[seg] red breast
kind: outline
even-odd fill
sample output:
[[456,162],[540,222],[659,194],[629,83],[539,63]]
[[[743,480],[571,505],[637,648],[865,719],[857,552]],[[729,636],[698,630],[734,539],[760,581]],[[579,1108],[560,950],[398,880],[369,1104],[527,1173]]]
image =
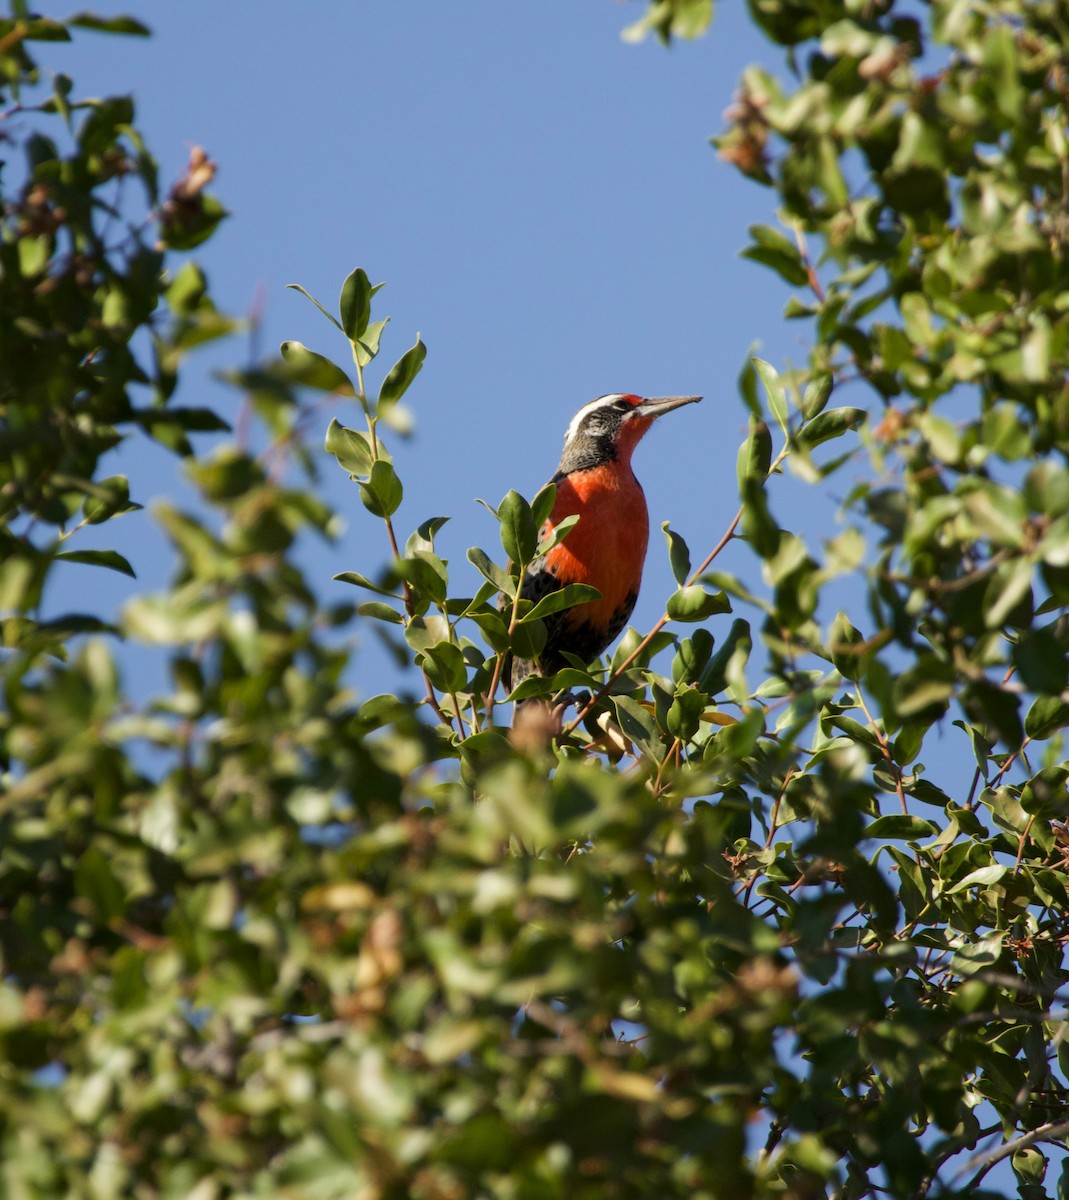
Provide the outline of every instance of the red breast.
[[[630,467],[630,453],[624,458],[591,469],[573,472],[558,480],[555,503],[547,525],[551,528],[568,515],[579,514],[581,519],[564,540],[547,555],[546,566],[562,583],[587,583],[600,589],[602,598],[566,611],[565,620],[569,626],[589,622],[598,628],[607,627],[615,613],[624,605],[629,595],[638,593],[648,541],[648,513],[643,491]],[[550,531],[543,527],[542,537]]]

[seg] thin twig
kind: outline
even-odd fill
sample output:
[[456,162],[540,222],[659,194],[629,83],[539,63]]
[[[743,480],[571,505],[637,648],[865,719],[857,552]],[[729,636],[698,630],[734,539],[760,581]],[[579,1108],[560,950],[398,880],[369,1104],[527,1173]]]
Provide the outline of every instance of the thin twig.
[[[367,418],[371,444],[371,456],[373,461],[379,460],[379,451],[376,430],[377,418],[372,415],[366,394],[363,376],[363,370],[358,358],[354,357],[357,375],[358,391],[357,398]],[[439,704],[432,684],[425,670],[420,669],[424,681],[427,701],[439,719],[453,732],[457,732],[454,727],[452,718],[446,714]],[[406,628],[415,615],[415,604],[411,587],[407,579],[402,579],[402,596],[407,617]],[[401,556],[391,517],[385,516],[384,521],[391,549],[395,560],[399,560]],[[461,739],[464,735],[463,721],[457,709],[456,715]],[[454,698],[454,707],[456,711],[456,702]]]
[[1069,1120],[1061,1120],[1044,1125],[998,1147],[987,1154],[976,1155],[967,1162],[958,1177],[976,1166],[980,1167],[976,1174],[970,1179],[963,1190],[967,1193],[977,1187],[987,1173],[1001,1161],[1022,1150],[1044,1141],[1055,1141],[1069,1134]]
[[882,754],[894,778],[896,789],[904,814],[908,815],[908,806],[902,782],[902,772],[892,753],[885,733],[880,730],[867,707],[859,684],[854,684],[859,705],[862,710],[879,745]]

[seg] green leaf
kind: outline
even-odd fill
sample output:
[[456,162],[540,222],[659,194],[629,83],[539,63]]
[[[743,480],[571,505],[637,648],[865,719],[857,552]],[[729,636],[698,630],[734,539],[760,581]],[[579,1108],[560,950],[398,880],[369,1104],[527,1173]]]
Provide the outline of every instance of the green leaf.
[[961,694],[961,702],[970,719],[987,725],[1002,741],[1010,751],[1019,750],[1024,737],[1024,729],[1020,714],[1020,698],[986,679],[971,681]]
[[993,865],[976,869],[968,874],[962,879],[947,890],[946,894],[951,895],[958,894],[973,887],[986,887],[999,882],[1011,871],[1009,867],[998,865]]
[[688,638],[682,639],[672,664],[672,678],[675,683],[690,682],[698,682],[711,656],[714,644],[713,636],[705,628],[699,628]]
[[939,788],[928,780],[921,778],[909,785],[908,794],[923,803],[929,804],[944,810],[950,802],[949,797]]
[[169,249],[186,251],[196,248],[210,238],[220,223],[230,214],[215,197],[202,192],[195,199],[194,203],[171,214],[164,208],[159,232],[161,241]]
[[191,645],[217,636],[226,615],[226,602],[208,598],[198,587],[194,593],[186,589],[176,592],[137,596],[126,605],[123,611],[124,631],[133,637],[153,645]]
[[103,923],[119,920],[125,913],[125,891],[121,882],[99,845],[91,844],[80,857],[74,872],[75,891],[92,907],[98,919]]
[[191,515],[183,512],[162,501],[158,501],[154,506],[154,516],[180,552],[194,574],[206,579],[223,579],[235,577],[238,569],[231,550],[201,522]]
[[498,514],[501,524],[501,540],[506,553],[513,563],[525,566],[534,558],[538,541],[538,530],[530,507],[525,499],[516,491],[510,490],[503,499],[498,508]]
[[136,574],[128,561],[124,556],[113,550],[77,550],[58,553],[54,557],[59,560],[98,566],[113,570],[126,575],[132,578],[136,578]]
[[355,396],[355,390],[346,373],[331,360],[309,349],[298,341],[288,340],[281,344],[280,351],[289,379],[296,384],[332,394]]
[[496,610],[474,612],[467,615],[477,624],[484,638],[495,654],[509,650],[509,641],[504,614]]
[[346,277],[341,290],[339,304],[341,319],[340,327],[354,345],[362,338],[369,325],[372,298],[377,288],[373,288],[365,271],[361,268],[356,268]]
[[1045,767],[1032,777],[1021,790],[1020,801],[1022,809],[1046,822],[1057,820],[1064,822],[1069,815],[1069,794],[1066,787],[1066,782],[1069,777],[1069,766],[1063,763],[1057,765]]
[[[546,536],[540,539],[536,547],[536,557],[547,554],[553,548],[563,542],[572,529],[577,525],[580,519],[580,514],[572,514],[562,518],[553,525]],[[541,530],[543,526],[537,526]]]
[[104,479],[94,484],[85,485],[90,489],[82,506],[82,511],[89,524],[100,524],[114,516],[140,508],[141,506],[130,502],[128,479],[124,476],[115,475]]
[[691,562],[689,549],[683,537],[670,529],[668,522],[664,522],[661,527],[667,543],[671,567],[675,579],[678,584],[682,585],[690,575]]
[[517,624],[510,636],[510,647],[513,653],[517,658],[525,660],[534,660],[538,658],[545,646],[547,635],[546,625],[540,620],[528,621]]
[[399,574],[423,594],[437,604],[444,603],[447,594],[448,576],[446,564],[430,550],[417,550],[396,562],[396,568]]
[[700,728],[700,719],[708,702],[706,697],[699,690],[688,688],[677,691],[667,712],[666,723],[668,731],[683,744],[688,744]]
[[373,464],[371,447],[367,436],[361,432],[345,427],[334,417],[329,425],[325,438],[324,449],[335,457],[340,466],[351,475],[366,476],[370,474]]
[[379,412],[400,400],[421,369],[426,356],[426,348],[417,335],[416,344],[405,352],[389,372],[381,385],[378,398]]
[[[1029,455],[1032,445],[1028,422],[1017,405],[1010,402],[998,402],[984,412],[980,425],[981,438],[984,445],[991,452],[1010,461],[1017,461]],[[1064,468],[1048,462],[1036,464],[1041,474],[1047,467],[1053,467],[1064,474]],[[1047,511],[1054,515],[1066,512],[1066,505]],[[1029,487],[1026,482],[1026,496]]]
[[988,628],[998,628],[1010,621],[1020,624],[1016,617],[1019,606],[1028,604],[1030,599],[1033,569],[1029,559],[1021,558],[1004,563],[993,573],[984,594],[984,619]]
[[469,562],[499,591],[512,599],[516,594],[516,584],[509,574],[496,565],[482,550],[477,547],[468,548],[466,556]]
[[652,717],[648,711],[631,698],[626,696],[610,696],[609,702],[615,712],[616,718],[622,732],[631,741],[652,761],[659,764],[664,758],[665,749]]
[[[1024,498],[1030,509],[1055,519],[1069,511],[1069,472],[1064,465],[1048,460],[1034,464],[1026,477],[1023,490]],[[1013,427],[1019,434],[1028,428],[1013,414]]]
[[797,286],[806,286],[809,281],[809,273],[797,245],[780,231],[767,226],[751,225],[748,230],[755,243],[743,250],[741,256],[769,267],[788,283]]
[[133,100],[128,96],[116,96],[104,99],[95,99],[85,102],[90,110],[78,132],[78,139],[84,154],[103,154],[114,144],[118,137],[120,127],[130,126],[134,116]]
[[37,631],[50,635],[61,635],[64,639],[83,634],[100,633],[119,634],[119,630],[115,625],[104,621],[95,615],[82,613],[67,613],[37,625]]
[[964,508],[981,535],[989,539],[995,544],[1018,549],[1024,544],[1027,513],[1020,494],[983,480],[964,497]]
[[111,17],[104,17],[88,12],[81,12],[66,20],[67,25],[108,33],[146,37],[151,36],[151,29],[133,17],[122,15]]
[[404,635],[405,641],[415,651],[420,654],[440,642],[449,640],[449,623],[441,616],[424,616],[416,615],[406,625]]
[[829,637],[829,651],[834,665],[843,678],[856,682],[863,674],[866,666],[864,654],[862,650],[865,640],[863,636],[850,622],[844,613],[840,611],[833,622]]
[[313,296],[300,284],[291,284],[284,285],[289,289],[295,290],[304,296],[325,316],[341,331],[342,327],[337,318],[332,314]]
[[1024,727],[1026,735],[1033,740],[1045,740],[1058,730],[1069,727],[1069,704],[1056,695],[1040,695],[1032,704],[1025,718]]
[[710,696],[717,696],[728,684],[733,684],[747,662],[752,646],[751,632],[748,622],[737,617],[733,622],[727,637],[719,649],[709,662],[700,680],[700,689]]
[[682,622],[694,622],[704,620],[715,614],[731,612],[730,603],[724,592],[709,592],[699,583],[678,589],[671,593],[666,604],[666,611],[671,619]]
[[641,41],[651,32],[655,32],[662,45],[669,45],[673,37],[695,38],[704,32],[712,19],[713,9],[713,0],[656,0],[642,17],[621,31],[621,40],[634,44]]
[[507,696],[507,700],[512,701],[526,700],[535,697],[550,697],[555,691],[552,681],[540,675],[532,674],[525,677]]
[[357,612],[362,616],[397,624],[404,624],[404,614],[391,606],[379,601],[369,601],[357,604]]
[[331,577],[336,581],[358,586],[382,595],[399,601],[404,600],[402,596],[396,592],[375,583],[360,573],[353,571],[346,571]]
[[353,343],[353,352],[354,358],[361,368],[365,367],[378,355],[382,333],[391,319],[388,317],[380,321],[370,322],[361,338]]
[[[1015,1174],[1026,1187],[1038,1188],[1041,1193],[1047,1165],[1047,1158],[1033,1146],[1014,1152],[1011,1158],[1011,1167]],[[1029,1194],[1022,1191],[1023,1196]]]
[[780,543],[780,530],[771,514],[768,504],[763,480],[751,475],[742,480],[741,495],[743,503],[742,526],[744,534],[756,553],[762,558],[767,559],[775,555]]
[[916,816],[904,814],[889,814],[878,818],[865,828],[864,834],[865,838],[878,839],[913,840],[935,836],[940,830],[933,822]]
[[770,469],[772,454],[772,439],[767,424],[751,415],[749,423],[750,431],[747,440],[740,446],[737,458],[737,479],[741,494],[748,479],[752,478],[762,482],[767,478]]
[[863,423],[867,415],[865,410],[853,407],[844,407],[821,412],[806,423],[797,434],[797,443],[803,450],[809,450],[829,440],[839,437]]
[[439,690],[445,692],[463,691],[467,683],[467,665],[460,648],[451,642],[443,641],[426,648],[421,654],[421,665],[433,685]]
[[541,598],[521,620],[526,621],[540,620],[551,614],[579,604],[599,599],[602,595],[597,588],[583,584],[567,584]]
[[1052,625],[1044,628],[1023,631],[1013,648],[1011,656],[1023,682],[1031,691],[1055,696],[1064,691],[1069,684],[1069,666],[1064,649]]
[[549,520],[556,497],[556,485],[552,482],[545,485],[537,494],[531,503],[532,516],[538,529],[541,530],[542,526]]
[[384,518],[392,516],[401,503],[403,496],[402,485],[391,464],[380,459],[374,463],[367,481],[360,484],[361,499],[365,506],[373,515]]
[[[1001,957],[1004,934],[1002,930],[996,930],[979,938],[976,942],[964,945],[955,952],[950,963],[950,970],[964,976],[970,976],[993,966]],[[1005,872],[1005,867],[984,868],[991,872]]]
[[443,516],[429,518],[422,522],[417,529],[409,538],[406,544],[406,554],[412,554],[421,550],[434,551],[434,538],[438,532],[451,518]]
[[832,393],[834,385],[833,377],[827,374],[823,374],[814,377],[806,387],[803,396],[801,410],[806,420],[810,421],[823,411]]
[[789,433],[788,424],[788,408],[785,390],[777,372],[773,366],[760,358],[754,357],[753,362],[756,370],[764,386],[771,412],[785,435]]
[[170,427],[189,432],[229,432],[230,425],[212,409],[200,407],[177,407],[155,410],[137,410],[135,414],[137,421],[155,437],[160,438],[159,429]]
[[920,714],[931,715],[931,710],[944,710],[954,690],[955,674],[952,665],[932,655],[925,655],[896,678],[893,692],[895,708],[900,719]]

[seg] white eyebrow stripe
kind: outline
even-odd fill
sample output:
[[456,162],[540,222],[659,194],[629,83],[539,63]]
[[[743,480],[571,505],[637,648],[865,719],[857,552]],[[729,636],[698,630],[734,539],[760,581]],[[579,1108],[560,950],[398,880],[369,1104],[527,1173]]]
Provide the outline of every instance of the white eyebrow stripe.
[[564,441],[566,447],[576,435],[584,418],[593,411],[613,404],[623,399],[623,394],[610,394],[596,399],[583,406],[574,416],[567,429]]

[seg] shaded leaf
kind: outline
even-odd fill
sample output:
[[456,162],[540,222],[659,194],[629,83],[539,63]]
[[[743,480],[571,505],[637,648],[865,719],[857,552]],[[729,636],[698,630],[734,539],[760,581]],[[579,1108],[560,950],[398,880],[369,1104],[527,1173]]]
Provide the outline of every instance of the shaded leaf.
[[789,433],[788,420],[788,410],[785,390],[777,372],[773,366],[760,358],[754,357],[753,362],[758,375],[764,387],[768,401],[770,411],[785,435]]
[[669,595],[666,605],[666,611],[672,620],[684,622],[693,622],[703,620],[715,614],[731,612],[730,603],[724,592],[709,592],[700,584],[695,584],[678,589]]
[[402,501],[403,493],[401,482],[391,464],[380,459],[374,463],[367,481],[360,484],[361,499],[365,506],[373,515],[384,518],[392,516]]
[[378,402],[379,411],[398,402],[421,369],[426,356],[426,348],[417,336],[416,344],[406,351],[385,377],[379,391]]
[[300,342],[289,340],[281,344],[280,351],[289,377],[294,383],[329,393],[351,396],[356,394],[352,384],[345,372],[333,362],[322,355],[310,350]]
[[126,575],[132,578],[136,578],[136,574],[127,559],[116,551],[112,550],[78,550],[58,553],[55,557],[59,560],[98,566],[113,570]]
[[373,461],[370,444],[366,435],[359,431],[348,428],[333,417],[325,436],[324,449],[334,456],[340,466],[352,475],[367,476],[372,471]]
[[543,596],[521,620],[525,621],[540,620],[553,613],[558,612],[578,604],[600,599],[601,593],[597,588],[583,584],[568,584]]
[[340,327],[352,343],[358,342],[367,330],[370,318],[372,297],[377,289],[373,288],[365,271],[361,268],[356,268],[345,279],[340,293],[339,304],[341,319]]
[[534,558],[538,541],[538,530],[530,507],[525,499],[516,491],[510,490],[503,499],[497,510],[497,514],[501,523],[501,539],[505,552],[513,563],[525,566]]

